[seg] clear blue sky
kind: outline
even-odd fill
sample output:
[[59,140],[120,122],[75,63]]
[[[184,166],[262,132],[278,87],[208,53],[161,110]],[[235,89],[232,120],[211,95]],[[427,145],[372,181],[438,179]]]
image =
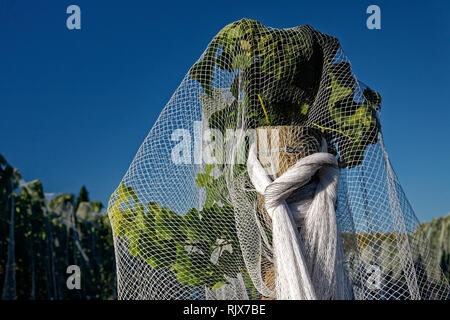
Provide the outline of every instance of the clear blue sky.
[[[287,27],[308,24],[339,39],[359,79],[383,94],[383,108],[381,118],[387,149],[404,189],[420,220],[427,220],[450,213],[450,132],[450,85],[450,1],[303,1],[299,0],[283,1],[157,1],[42,0],[36,1],[0,0],[0,151],[12,165],[19,168],[26,180],[41,179],[46,192],[77,192],[83,184],[87,186],[92,199],[100,200],[105,204],[126,171],[138,148],[167,102],[190,67],[203,51],[210,40],[224,25],[244,17],[256,19],[270,27]],[[71,4],[80,5],[82,13],[82,31],[69,31],[66,27],[66,7]],[[365,9],[372,3],[381,7],[381,30],[367,30]]]

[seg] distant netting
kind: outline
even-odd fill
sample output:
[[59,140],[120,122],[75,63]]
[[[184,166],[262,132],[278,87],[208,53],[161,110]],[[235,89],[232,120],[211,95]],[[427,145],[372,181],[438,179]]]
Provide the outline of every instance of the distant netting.
[[[305,26],[283,29],[268,28],[253,20],[243,19],[224,27],[208,45],[206,50],[184,78],[139,149],[129,169],[111,198],[108,211],[113,229],[117,263],[118,295],[120,299],[445,299],[449,296],[448,284],[439,267],[439,262],[428,242],[391,166],[383,142],[378,114],[382,96],[357,80],[337,39]],[[254,185],[259,178],[280,183],[270,190]],[[283,265],[284,259],[297,270],[293,276]],[[255,174],[249,166],[265,169]],[[270,204],[269,196],[279,200]],[[275,216],[282,211],[287,217]],[[283,230],[291,232],[288,239]]]

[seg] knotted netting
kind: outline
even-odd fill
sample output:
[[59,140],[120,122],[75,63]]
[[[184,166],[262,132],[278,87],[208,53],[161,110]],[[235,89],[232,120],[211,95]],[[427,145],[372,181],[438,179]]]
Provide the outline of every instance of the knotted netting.
[[448,284],[394,173],[384,147],[379,118],[381,95],[358,81],[337,39],[306,26],[283,29],[268,28],[254,20],[243,19],[226,26],[213,38],[200,58],[191,68],[143,142],[122,181],[111,197],[108,212],[113,230],[117,265],[118,295],[120,299],[446,299],[449,293]]

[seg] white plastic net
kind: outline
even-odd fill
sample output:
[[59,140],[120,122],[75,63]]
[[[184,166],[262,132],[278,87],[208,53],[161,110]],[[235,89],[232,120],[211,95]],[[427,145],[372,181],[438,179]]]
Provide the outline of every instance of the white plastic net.
[[[383,144],[378,114],[382,97],[357,80],[337,40],[308,26],[280,29],[268,28],[253,20],[243,19],[224,27],[209,44],[206,50],[184,78],[139,149],[129,169],[111,198],[108,211],[113,229],[117,263],[118,295],[120,299],[283,299],[287,298],[324,299],[446,299],[449,294],[448,284],[393,171]],[[250,166],[256,163],[266,171],[262,175],[272,187],[259,190]],[[284,261],[295,269],[295,278],[284,266]],[[274,205],[268,197],[280,198]],[[287,213],[286,218],[278,216],[279,212]],[[290,231],[290,239],[283,231]]]

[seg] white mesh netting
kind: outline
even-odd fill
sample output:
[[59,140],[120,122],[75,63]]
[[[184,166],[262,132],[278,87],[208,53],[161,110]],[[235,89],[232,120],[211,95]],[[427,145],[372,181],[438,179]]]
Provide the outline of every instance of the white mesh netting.
[[243,19],[224,27],[209,44],[206,50],[185,77],[142,144],[122,181],[110,199],[108,211],[113,229],[117,264],[118,294],[120,299],[446,299],[449,294],[448,284],[393,171],[383,144],[378,114],[382,96],[357,80],[337,40],[306,26],[284,29],[268,28],[253,20]]

